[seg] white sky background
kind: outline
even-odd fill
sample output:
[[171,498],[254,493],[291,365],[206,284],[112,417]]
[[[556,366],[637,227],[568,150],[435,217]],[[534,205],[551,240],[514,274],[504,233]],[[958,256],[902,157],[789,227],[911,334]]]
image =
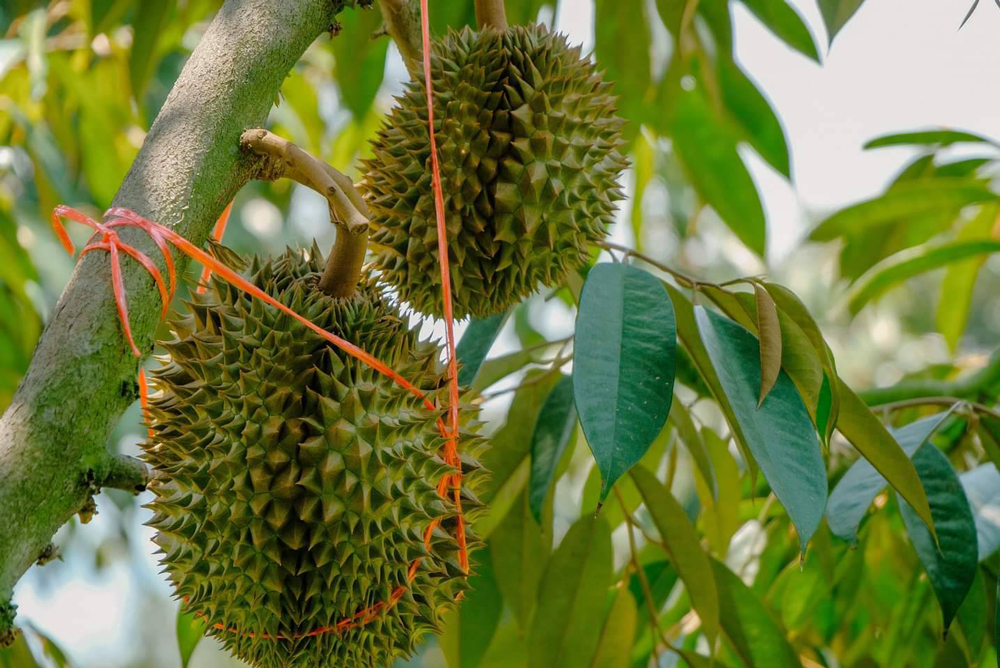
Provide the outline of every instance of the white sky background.
[[[790,50],[767,31],[740,4],[734,4],[738,58],[771,98],[784,124],[792,153],[794,180],[792,187],[757,161],[751,166],[762,190],[768,214],[770,258],[781,259],[805,235],[810,218],[878,192],[913,152],[907,149],[860,150],[865,141],[882,133],[940,125],[1000,137],[1000,11],[991,0],[985,0],[963,30],[956,30],[972,0],[867,0],[858,14],[839,34],[822,67]],[[133,651],[140,633],[135,618],[150,611],[136,611],[134,592],[148,586],[167,593],[151,555],[138,559],[138,567],[120,561],[98,580],[88,566],[65,570],[70,579],[42,588],[32,572],[21,582],[14,597],[23,619],[48,632],[69,651],[78,666],[115,668]],[[555,27],[589,49],[593,44],[593,14],[590,0],[562,0]],[[806,18],[822,46],[827,41],[815,0],[790,0]],[[82,531],[95,541],[104,530],[101,517]],[[172,627],[173,618],[164,618],[164,623]],[[153,545],[146,543],[147,556]]]

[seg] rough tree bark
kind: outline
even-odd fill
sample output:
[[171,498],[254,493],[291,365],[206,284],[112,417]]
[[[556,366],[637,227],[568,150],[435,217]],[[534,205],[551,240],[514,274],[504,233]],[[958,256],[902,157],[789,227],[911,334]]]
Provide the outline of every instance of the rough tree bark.
[[[143,473],[109,454],[105,442],[122,413],[137,397],[136,375],[141,361],[132,355],[122,335],[110,288],[110,264],[106,253],[90,253],[78,264],[36,349],[31,365],[0,426],[0,640],[12,633],[13,610],[8,603],[15,583],[43,552],[58,528],[86,505],[100,485],[142,486]],[[226,0],[190,59],[152,127],[113,203],[173,228],[196,244],[203,243],[219,213],[254,172],[256,161],[239,148],[242,131],[263,125],[284,78],[311,42],[331,27],[343,0]],[[152,278],[138,264],[126,259],[122,263],[135,341],[141,349],[151,352],[160,303]],[[164,266],[154,245],[140,231],[126,229],[121,236]],[[187,259],[175,252],[179,270],[185,268]]]

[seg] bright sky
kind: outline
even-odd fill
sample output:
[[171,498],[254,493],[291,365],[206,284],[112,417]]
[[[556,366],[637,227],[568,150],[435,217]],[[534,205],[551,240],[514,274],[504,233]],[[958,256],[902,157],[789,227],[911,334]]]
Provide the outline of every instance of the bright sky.
[[[773,101],[785,125],[793,155],[794,188],[759,163],[753,165],[769,213],[771,258],[783,256],[806,231],[808,217],[878,192],[911,153],[904,148],[862,152],[862,143],[880,133],[930,126],[946,126],[1000,137],[1000,60],[996,51],[1000,29],[1000,9],[986,1],[961,32],[956,29],[972,0],[869,0],[841,33],[821,67],[794,52],[772,36],[740,4],[735,6],[738,57]],[[89,566],[67,569],[68,580],[43,584],[34,571],[21,581],[15,596],[21,617],[46,631],[70,650],[78,666],[112,668],[123,664],[129,648],[139,651],[134,592],[146,587],[167,593],[151,553],[153,544],[144,542],[138,567],[127,567],[121,561],[98,580]],[[593,44],[592,9],[590,0],[562,0],[555,26],[589,48]],[[792,0],[824,44],[825,36],[815,0]],[[105,514],[81,531],[96,544],[108,532]]]

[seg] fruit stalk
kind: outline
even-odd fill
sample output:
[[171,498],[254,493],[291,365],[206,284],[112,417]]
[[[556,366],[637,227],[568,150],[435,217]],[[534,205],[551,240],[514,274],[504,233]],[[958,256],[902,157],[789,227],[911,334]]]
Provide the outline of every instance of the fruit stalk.
[[333,297],[349,297],[354,293],[359,280],[367,249],[368,231],[367,225],[355,232],[336,222],[338,227],[334,246],[327,259],[324,271],[318,283],[319,289]]
[[504,0],[475,0],[475,7],[477,22],[480,29],[490,27],[502,31],[507,30],[508,26],[505,11]]
[[347,297],[353,294],[358,282],[367,247],[369,224],[369,210],[363,198],[348,177],[331,166],[311,155],[293,143],[266,130],[258,128],[243,132],[240,145],[260,158],[254,177],[261,180],[275,180],[279,178],[290,178],[316,191],[328,200],[331,221],[337,226],[337,236],[318,286],[324,292],[335,297]]

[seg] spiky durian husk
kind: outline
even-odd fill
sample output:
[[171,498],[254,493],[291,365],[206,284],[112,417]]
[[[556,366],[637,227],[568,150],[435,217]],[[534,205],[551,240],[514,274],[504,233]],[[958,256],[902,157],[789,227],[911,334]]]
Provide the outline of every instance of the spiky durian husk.
[[[208,630],[240,658],[263,668],[331,666],[383,667],[401,655],[409,655],[423,632],[438,630],[441,615],[466,585],[453,535],[457,516],[455,505],[437,494],[435,484],[452,469],[440,456],[444,442],[435,424],[444,411],[430,412],[415,395],[335,348],[297,322],[217,279],[205,296],[195,297],[188,314],[172,324],[177,338],[162,344],[170,354],[153,374],[153,396],[148,410],[152,435],[144,455],[155,471],[152,521],[165,570],[187,609],[207,620]],[[435,345],[421,342],[374,284],[364,280],[353,298],[332,299],[315,288],[323,260],[315,246],[309,259],[292,251],[250,269],[251,282],[306,318],[380,358],[434,400],[444,393],[445,373]],[[479,505],[473,492],[480,475],[474,452],[481,444],[465,410],[460,441],[464,479],[463,506],[467,520]],[[382,602],[372,621],[336,632],[308,633],[330,628]],[[424,531],[434,519],[442,519],[427,547]],[[400,586],[409,587],[395,605],[385,606]],[[415,558],[421,560],[414,579],[408,583],[407,572]]]
[[[619,151],[623,120],[616,115],[610,89],[589,61],[581,59],[579,48],[569,48],[563,35],[549,33],[544,26],[533,25],[500,32],[493,30],[452,32],[432,46],[431,71],[434,94],[435,135],[439,152],[449,243],[455,317],[482,316],[500,312],[543,285],[554,285],[587,259],[587,246],[601,238],[613,217],[616,201],[623,197],[617,180],[627,162]],[[413,82],[376,137],[364,180],[373,215],[373,240],[378,246],[376,262],[384,279],[399,290],[400,297],[424,314],[443,315],[424,82],[421,78]]]

